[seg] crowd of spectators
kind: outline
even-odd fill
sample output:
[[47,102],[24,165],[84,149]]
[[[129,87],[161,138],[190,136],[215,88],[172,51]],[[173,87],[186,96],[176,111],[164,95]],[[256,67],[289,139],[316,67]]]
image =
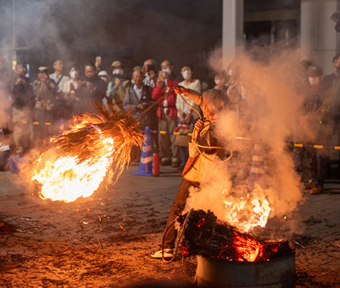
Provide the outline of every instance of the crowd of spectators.
[[[45,67],[39,67],[35,81],[27,77],[27,68],[25,63],[17,63],[13,72],[4,69],[3,58],[0,58],[1,90],[11,100],[11,106],[8,110],[10,125],[1,129],[0,160],[0,168],[4,166],[5,161],[10,155],[21,157],[32,148],[41,148],[51,136],[61,133],[60,126],[66,128],[73,116],[97,112],[97,104],[120,113],[131,111],[133,117],[141,116],[140,127],[143,131],[147,125],[151,128],[153,149],[160,153],[161,165],[170,165],[181,172],[188,158],[188,136],[175,136],[174,132],[190,133],[200,116],[200,109],[194,102],[182,95],[181,97],[174,92],[167,93],[177,85],[202,93],[209,88],[224,91],[228,104],[228,109],[233,110],[240,118],[246,94],[237,77],[236,69],[231,62],[227,70],[217,72],[214,79],[215,87],[208,87],[196,78],[193,67],[189,64],[184,64],[180,67],[180,75],[174,74],[174,66],[170,60],[164,60],[158,66],[153,59],[148,59],[140,66],[136,66],[130,71],[126,71],[124,65],[118,60],[113,61],[108,72],[103,69],[101,57],[97,56],[94,63],[88,63],[81,67],[73,66],[65,73],[62,60],[58,59],[53,64],[53,74]],[[340,88],[337,80],[340,73],[340,65],[339,54],[333,58],[334,74],[324,76],[322,68],[305,59],[299,63],[303,69],[305,83],[299,83],[305,101],[301,115],[313,115],[308,121],[319,121],[315,125],[320,127],[314,140],[320,144],[329,142],[334,127],[338,127],[339,115],[334,107],[334,100]],[[306,187],[314,194],[321,193],[329,164],[329,149],[307,149],[294,149],[293,154],[296,172],[302,173],[304,162],[303,157],[307,156],[310,181]],[[140,150],[136,147],[131,153],[132,162],[140,162]],[[169,94],[153,109],[149,109],[148,113],[142,113],[165,94]],[[332,132],[326,129],[332,121]]]

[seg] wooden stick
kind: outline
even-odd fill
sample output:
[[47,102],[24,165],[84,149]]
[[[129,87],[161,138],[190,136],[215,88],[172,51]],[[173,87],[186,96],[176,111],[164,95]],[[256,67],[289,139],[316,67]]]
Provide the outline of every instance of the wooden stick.
[[136,120],[143,116],[151,109],[156,105],[162,100],[170,94],[178,85],[177,85],[172,88],[166,93],[162,96],[155,102],[151,105],[138,116],[135,118]]

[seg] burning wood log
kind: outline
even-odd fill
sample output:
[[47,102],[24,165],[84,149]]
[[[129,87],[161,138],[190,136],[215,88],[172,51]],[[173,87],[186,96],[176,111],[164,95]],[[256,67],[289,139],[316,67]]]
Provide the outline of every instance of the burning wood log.
[[183,236],[184,238],[182,252],[184,256],[195,255],[200,255],[207,257],[229,261],[242,261],[246,262],[263,261],[269,261],[280,257],[294,254],[294,250],[290,245],[288,241],[264,241],[247,233],[243,233],[227,223],[220,220],[210,211],[206,212],[202,210],[192,210],[188,215],[185,221]]

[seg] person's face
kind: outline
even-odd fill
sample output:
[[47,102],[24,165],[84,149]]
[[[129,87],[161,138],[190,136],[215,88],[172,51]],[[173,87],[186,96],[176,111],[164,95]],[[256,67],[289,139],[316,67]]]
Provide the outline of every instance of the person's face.
[[88,78],[92,78],[95,74],[95,69],[91,66],[86,66],[85,69],[85,76]]
[[192,71],[190,67],[186,66],[185,66],[181,69],[181,73],[183,77],[185,80],[190,79],[191,79],[192,75]]
[[149,60],[149,59],[145,61],[142,68],[142,71],[144,74],[148,72],[147,69],[148,71],[147,65],[152,65],[153,64],[151,60]]
[[134,82],[137,86],[138,87],[140,87],[143,83],[143,75],[141,71],[134,71],[133,76],[132,78]]
[[321,81],[321,77],[313,75],[309,75],[309,81],[310,85],[314,87],[319,86],[319,85]]
[[56,71],[62,71],[63,67],[63,62],[60,60],[56,61],[56,62],[53,67]]
[[37,75],[38,79],[40,80],[44,80],[48,78],[48,74],[45,72],[39,72]]
[[161,68],[163,71],[167,69],[170,69],[171,72],[173,70],[173,66],[169,64],[171,63],[170,62],[166,60],[167,61],[163,61],[161,64]]
[[16,66],[16,73],[19,75],[25,75],[27,70],[27,69],[24,68],[24,65],[20,64]]

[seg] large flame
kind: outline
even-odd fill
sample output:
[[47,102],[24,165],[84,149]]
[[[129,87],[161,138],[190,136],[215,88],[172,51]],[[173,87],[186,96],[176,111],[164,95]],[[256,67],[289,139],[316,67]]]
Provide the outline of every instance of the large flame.
[[[265,227],[271,209],[267,200],[262,194],[253,192],[255,193],[248,193],[243,197],[239,197],[228,195],[225,201],[225,208],[227,209],[225,219],[230,225],[237,227],[240,231],[248,232],[254,228],[258,226]],[[226,195],[226,190],[222,192]]]
[[[117,173],[117,178],[121,174],[123,169],[130,161],[130,150],[133,145],[141,145],[143,137],[136,122],[129,114],[121,116],[114,114],[110,116],[105,115],[101,117],[92,115],[84,115],[75,119],[75,125],[69,130],[58,136],[51,139],[52,147],[40,156],[36,163],[35,175],[31,179],[38,182],[40,189],[39,194],[42,199],[48,199],[67,202],[73,201],[80,197],[86,197],[91,196],[98,187],[110,169]],[[115,161],[115,169],[112,168]]]
[[104,139],[107,147],[98,153],[102,154],[96,163],[90,164],[91,160],[87,160],[81,163],[77,164],[77,157],[59,157],[56,161],[52,162],[48,160],[45,163],[45,167],[36,175],[31,179],[37,181],[41,184],[40,197],[43,199],[57,200],[67,202],[71,202],[80,197],[86,197],[91,196],[93,192],[97,189],[104,178],[109,168],[112,164],[113,160],[110,156],[114,150],[113,139]]

